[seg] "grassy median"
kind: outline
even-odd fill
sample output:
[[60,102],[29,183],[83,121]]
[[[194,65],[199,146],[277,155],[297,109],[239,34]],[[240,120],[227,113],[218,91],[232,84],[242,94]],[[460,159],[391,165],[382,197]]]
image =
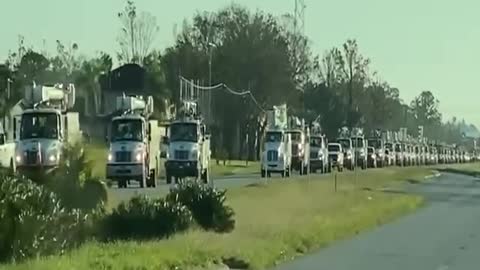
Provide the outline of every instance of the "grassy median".
[[229,204],[235,209],[237,225],[234,231],[228,234],[218,234],[201,231],[191,231],[166,240],[143,242],[123,242],[104,244],[91,242],[78,249],[61,256],[35,259],[22,264],[2,267],[7,270],[28,269],[189,269],[194,266],[207,268],[215,264],[224,263],[237,268],[262,269],[314,249],[325,246],[336,240],[348,237],[386,222],[394,218],[412,211],[422,204],[422,198],[410,195],[381,193],[377,189],[411,180],[419,181],[432,172],[427,168],[390,168],[384,169],[337,174],[337,192],[334,183],[335,174],[316,180],[314,175],[310,176],[310,181],[306,178],[287,180],[274,180],[268,183],[260,182],[256,185],[228,190]]

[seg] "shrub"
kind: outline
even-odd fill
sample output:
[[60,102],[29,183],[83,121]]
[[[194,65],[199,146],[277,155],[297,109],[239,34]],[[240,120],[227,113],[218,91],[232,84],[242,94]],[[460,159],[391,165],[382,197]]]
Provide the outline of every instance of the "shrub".
[[92,229],[93,218],[90,214],[86,214],[79,210],[70,210],[63,207],[58,197],[53,192],[26,179],[21,179],[6,177],[0,177],[0,261],[7,261],[11,260],[16,261],[35,256],[62,253],[67,249],[78,245],[87,239]]
[[77,145],[64,149],[62,161],[57,171],[47,184],[60,198],[66,207],[73,209],[77,208],[91,210],[103,205],[107,200],[107,191],[106,184],[98,178],[94,177],[92,173],[92,164],[85,159],[81,146]]
[[151,199],[145,196],[138,196],[133,198],[128,202],[121,203],[110,215],[105,218],[103,228],[103,234],[104,240],[123,239],[137,239],[160,238],[167,237],[177,232],[183,231],[189,228],[192,224],[192,218],[191,214],[187,208],[175,201],[167,201],[163,199]]
[[234,212],[232,208],[226,204],[226,191],[221,191],[209,186],[194,182],[187,182],[179,185],[179,187],[173,190],[166,196],[166,201],[179,202],[187,207],[191,212],[196,223],[206,230],[212,230],[216,232],[229,232],[233,230],[235,225]]

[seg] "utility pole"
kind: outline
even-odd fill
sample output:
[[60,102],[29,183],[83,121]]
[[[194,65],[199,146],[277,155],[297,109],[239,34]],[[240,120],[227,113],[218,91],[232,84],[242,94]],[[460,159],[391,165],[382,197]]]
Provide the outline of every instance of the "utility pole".
[[7,78],[7,100],[9,100],[11,95],[11,84],[13,81],[9,78]]

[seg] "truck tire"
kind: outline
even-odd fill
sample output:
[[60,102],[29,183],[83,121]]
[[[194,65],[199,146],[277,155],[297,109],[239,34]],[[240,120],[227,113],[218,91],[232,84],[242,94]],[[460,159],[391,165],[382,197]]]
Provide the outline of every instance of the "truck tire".
[[208,184],[209,182],[209,174],[208,169],[205,169],[203,173],[201,175],[201,179],[204,184]]
[[167,184],[171,184],[172,180],[172,176],[167,172],[166,173],[166,182]]
[[156,188],[156,170],[150,170],[150,174],[148,178],[147,185],[147,187],[154,188]]
[[289,166],[286,170],[286,177],[289,178],[291,174],[291,169]]
[[14,176],[16,172],[15,165],[14,161],[13,160],[12,158],[10,161],[10,164],[8,173],[10,176]]
[[266,174],[265,170],[261,170],[261,178],[265,178]]

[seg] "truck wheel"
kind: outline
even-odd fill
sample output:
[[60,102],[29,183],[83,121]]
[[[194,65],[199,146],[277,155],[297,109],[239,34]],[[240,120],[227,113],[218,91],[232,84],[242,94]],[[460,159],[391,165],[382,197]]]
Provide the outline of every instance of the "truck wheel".
[[204,184],[208,184],[209,182],[209,176],[208,169],[204,169],[206,170],[201,174],[201,180],[202,180]]
[[265,170],[261,170],[261,178],[265,178],[266,174]]
[[304,174],[304,175],[308,175],[309,174],[308,165],[307,165],[303,168]]
[[166,176],[166,182],[167,184],[171,184],[172,178],[172,177],[167,171]]
[[286,169],[281,172],[281,177],[284,178],[286,177]]
[[289,166],[286,170],[286,177],[289,178],[291,174],[290,175],[291,171],[291,169]]
[[151,170],[150,173],[148,180],[148,182],[147,187],[156,188],[156,170]]
[[9,170],[9,174],[10,176],[14,176],[16,171],[14,161],[13,163],[13,159],[11,159],[10,162]]
[[139,179],[140,188],[144,188],[145,186],[144,180],[146,180],[142,177],[143,178]]
[[270,178],[271,176],[271,172],[267,172],[267,177]]

